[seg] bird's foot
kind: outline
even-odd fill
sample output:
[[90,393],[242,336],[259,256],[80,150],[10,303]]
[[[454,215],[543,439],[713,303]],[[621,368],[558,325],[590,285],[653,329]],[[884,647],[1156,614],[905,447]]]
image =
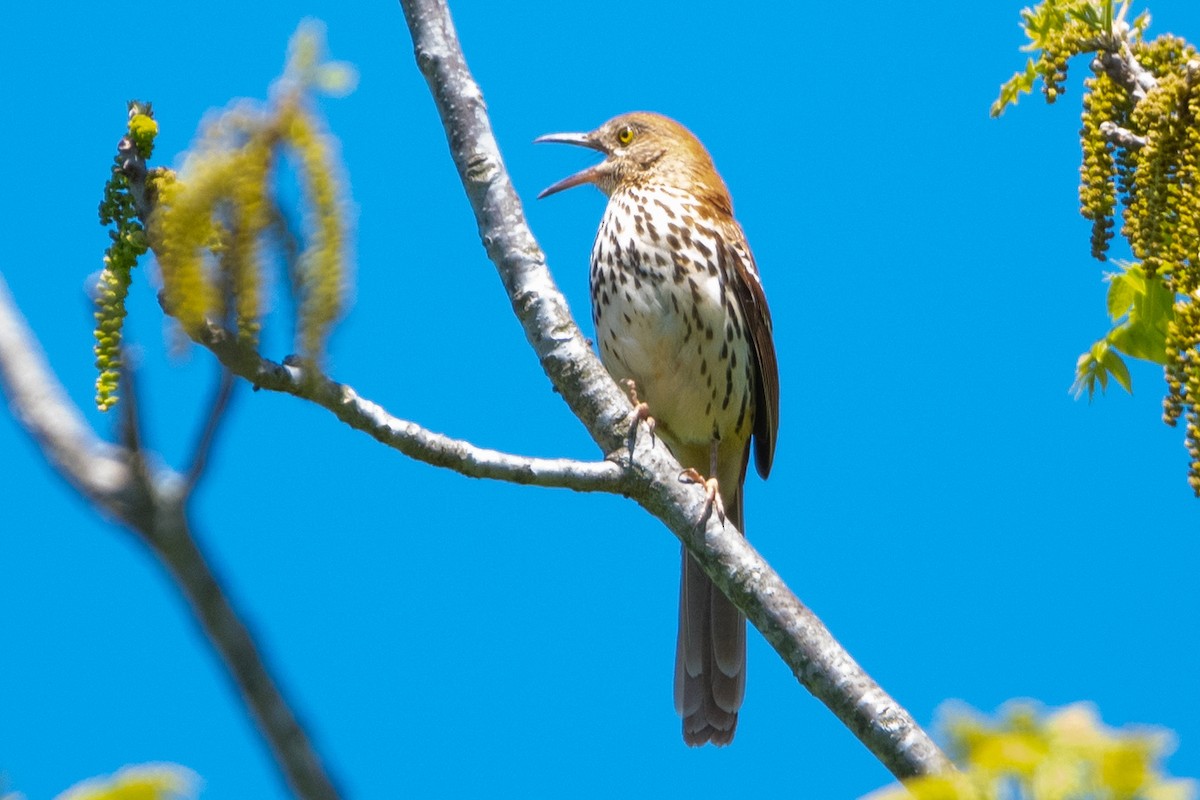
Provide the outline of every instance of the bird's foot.
[[711,516],[715,512],[723,526],[727,518],[720,493],[718,481],[715,477],[706,478],[693,468],[687,468],[679,475],[679,481],[687,483],[694,483],[700,485],[705,489],[706,497],[705,509],[698,523],[698,527],[703,527]]
[[631,465],[639,424],[645,420],[650,436],[651,444],[655,443],[655,434],[656,420],[651,416],[648,404],[639,399],[636,384],[633,379],[623,379],[620,384],[626,388],[630,400],[634,407],[627,435],[627,446]]

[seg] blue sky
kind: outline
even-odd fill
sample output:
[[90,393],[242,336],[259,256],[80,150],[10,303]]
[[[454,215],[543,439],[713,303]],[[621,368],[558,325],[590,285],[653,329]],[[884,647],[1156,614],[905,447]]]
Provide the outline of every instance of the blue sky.
[[[997,122],[986,115],[999,83],[1023,64],[1017,2],[831,5],[638,3],[612,6],[544,1],[454,4],[455,20],[531,225],[585,330],[590,331],[586,263],[604,199],[586,188],[535,203],[537,191],[587,163],[592,154],[530,144],[542,132],[588,129],[625,110],[654,109],[685,122],[710,148],[758,259],[775,319],[782,386],[781,432],[771,481],[748,480],[747,529],[757,546],[867,670],[923,723],[949,698],[989,711],[1010,698],[1096,702],[1109,724],[1158,723],[1179,733],[1173,773],[1200,777],[1200,536],[1180,432],[1160,424],[1160,371],[1134,366],[1135,397],[1116,392],[1089,405],[1068,395],[1075,357],[1106,330],[1101,276],[1076,209],[1078,90],[1050,108],[1031,98]],[[626,500],[473,481],[412,462],[297,400],[240,387],[195,507],[200,534],[349,796],[664,796],[781,791],[804,797],[852,798],[889,781],[885,770],[794,679],[758,636],[751,636],[748,698],[732,748],[687,750],[670,702],[679,550],[667,531]],[[152,99],[160,122],[159,163],[185,150],[202,115],[236,97],[263,97],[301,17],[323,18],[333,55],[358,65],[359,91],[322,105],[341,144],[357,210],[356,301],[332,342],[331,374],[402,417],[484,446],[537,455],[594,458],[596,449],[556,396],[525,343],[479,240],[396,4],[214,3],[142,5],[126,18],[99,4],[9,4],[2,13],[0,102],[10,139],[3,275],[74,401],[103,432],[115,421],[92,410],[90,309],[83,288],[107,241],[94,215],[129,98]],[[160,567],[129,533],[103,522],[54,475],[10,416],[0,413],[0,448],[8,465],[0,495],[0,775],[33,800],[130,762],[179,761],[203,776],[205,798],[286,797],[256,734]],[[139,350],[149,445],[177,467],[187,458],[215,370],[203,350],[171,356],[147,272],[133,290],[129,333]],[[1200,6],[1190,0],[1157,0],[1153,28],[1200,40]],[[290,344],[277,314],[263,349],[281,359]]]

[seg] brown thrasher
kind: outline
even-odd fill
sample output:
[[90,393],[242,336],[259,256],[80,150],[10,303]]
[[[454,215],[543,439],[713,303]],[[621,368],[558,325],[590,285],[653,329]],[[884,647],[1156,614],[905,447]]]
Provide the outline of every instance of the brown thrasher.
[[[602,363],[618,382],[630,381],[656,422],[656,430],[688,473],[706,474],[711,498],[743,530],[743,487],[753,435],[757,471],[765,479],[771,467],[778,424],[779,388],[771,320],[757,268],[741,227],[733,217],[731,197],[703,145],[682,125],[661,115],[639,112],[616,117],[589,133],[558,133],[536,139],[584,146],[604,153],[606,160],[546,188],[538,198],[586,183],[593,183],[610,198],[592,250],[590,278],[593,315]],[[745,619],[684,550],[675,679],[675,703],[688,745],[728,744],[733,737],[745,688]]]

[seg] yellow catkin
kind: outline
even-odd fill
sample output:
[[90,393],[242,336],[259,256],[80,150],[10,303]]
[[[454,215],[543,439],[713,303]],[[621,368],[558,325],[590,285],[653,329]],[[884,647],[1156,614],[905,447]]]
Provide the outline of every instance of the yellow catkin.
[[[94,352],[97,371],[95,403],[101,411],[107,411],[117,403],[117,391],[120,380],[122,332],[126,313],[125,301],[132,278],[132,272],[140,256],[148,249],[148,241],[138,215],[139,210],[133,196],[127,175],[124,155],[117,155],[99,209],[100,223],[114,227],[108,232],[112,241],[104,257],[104,266],[96,287],[95,338]],[[131,103],[126,142],[131,140],[143,158],[152,152],[157,125],[149,114],[149,104]]]
[[1185,424],[1185,443],[1189,456],[1188,481],[1194,492],[1200,497],[1200,413],[1196,412],[1200,391],[1200,312],[1197,306],[1200,283],[1200,157],[1200,76],[1186,66],[1196,58],[1195,50],[1176,37],[1165,36],[1134,50],[1143,65],[1154,72],[1160,85],[1141,102],[1131,116],[1131,125],[1143,131],[1149,143],[1135,155],[1124,230],[1135,256],[1142,260],[1148,271],[1159,272],[1176,297],[1173,316],[1168,325],[1164,374],[1168,390],[1163,401],[1163,420],[1173,426],[1183,417]]
[[298,163],[298,170],[309,209],[307,222],[308,234],[305,248],[299,257],[303,281],[297,335],[302,356],[320,363],[329,331],[341,312],[344,277],[345,231],[337,179],[333,166],[334,160],[327,137],[321,133],[315,120],[299,104],[293,104],[283,118],[282,133]]
[[213,189],[221,171],[217,164],[205,164],[203,171],[189,173],[186,179],[164,184],[159,188],[159,205],[151,220],[150,232],[154,241],[164,285],[164,300],[167,312],[176,318],[187,332],[194,335],[201,329],[215,304],[216,291],[206,273],[202,248],[212,235],[212,210],[217,196]]
[[[262,325],[266,275],[265,258],[278,252],[267,239],[280,233],[285,215],[278,206],[276,166],[286,156],[294,163],[303,194],[302,252],[296,258],[299,307],[295,336],[300,356],[319,368],[329,334],[342,309],[346,269],[347,234],[335,147],[307,100],[316,92],[328,90],[346,91],[352,71],[343,64],[325,61],[321,29],[304,25],[293,38],[291,59],[268,104],[239,103],[212,119],[199,134],[178,175],[157,169],[149,175],[146,198],[152,208],[144,238],[153,245],[161,269],[164,308],[191,338],[199,338],[209,324],[231,329],[244,347],[257,348]],[[109,392],[119,366],[110,330],[119,330],[119,322],[108,312],[98,319],[97,350],[102,372],[97,394]],[[131,114],[131,127],[149,150],[156,127],[147,107]],[[114,310],[123,296],[119,272],[100,288]],[[287,259],[293,239],[278,243]]]
[[1171,264],[1163,246],[1169,237],[1173,221],[1170,203],[1172,196],[1171,187],[1175,178],[1173,165],[1177,152],[1177,135],[1170,116],[1176,93],[1173,76],[1163,76],[1157,89],[1140,102],[1131,116],[1131,123],[1148,141],[1134,153],[1135,170],[1122,231],[1128,240],[1135,258],[1142,262],[1149,276],[1171,271]]
[[228,248],[220,255],[220,262],[225,270],[234,302],[234,314],[239,340],[252,347],[257,346],[262,304],[261,242],[271,217],[268,184],[273,158],[268,137],[259,135],[252,138],[237,154],[238,164],[230,190],[232,227],[228,239]]
[[131,280],[131,265],[122,263],[110,256],[105,256],[105,267],[101,273],[96,289],[97,301],[95,339],[95,365],[98,371],[95,402],[100,411],[106,411],[116,404],[121,364],[120,352],[121,330],[126,313],[125,300]]
[[232,296],[238,336],[252,346],[257,343],[261,302],[260,241],[269,218],[268,188],[272,137],[266,116],[238,107],[227,112],[205,127],[185,165],[182,178],[159,185],[158,204],[151,227],[162,272],[167,309],[193,337],[206,322],[225,322],[225,297]]
[[1113,216],[1117,201],[1117,162],[1114,156],[1114,147],[1103,134],[1101,126],[1103,122],[1120,118],[1121,94],[1108,76],[1102,71],[1085,80],[1084,110],[1081,119],[1081,139],[1083,155],[1080,171],[1081,178],[1079,192],[1082,216],[1092,221],[1091,251],[1096,259],[1105,260],[1114,225]]
[[300,255],[300,309],[297,324],[297,342],[301,355],[315,363],[321,363],[326,339],[341,310],[344,279],[345,228],[331,144],[311,116],[294,97],[283,101],[274,116],[237,108],[215,121],[199,140],[180,180],[162,185],[152,227],[162,269],[167,309],[193,336],[205,322],[225,319],[224,294],[231,296],[238,337],[250,347],[257,344],[261,322],[263,270],[261,266],[263,241],[278,213],[270,187],[278,148],[285,147],[294,155],[306,203],[304,251]]

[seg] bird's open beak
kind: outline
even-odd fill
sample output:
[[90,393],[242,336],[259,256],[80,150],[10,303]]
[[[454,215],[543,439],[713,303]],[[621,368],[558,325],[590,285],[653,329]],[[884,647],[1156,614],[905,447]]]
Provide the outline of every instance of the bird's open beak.
[[[600,176],[604,161],[568,177],[543,190],[537,197],[541,199],[558,192],[587,183],[595,183]],[[535,139],[534,143],[563,143],[586,147],[607,154],[606,150],[597,142],[591,133],[556,133],[541,136]]]

